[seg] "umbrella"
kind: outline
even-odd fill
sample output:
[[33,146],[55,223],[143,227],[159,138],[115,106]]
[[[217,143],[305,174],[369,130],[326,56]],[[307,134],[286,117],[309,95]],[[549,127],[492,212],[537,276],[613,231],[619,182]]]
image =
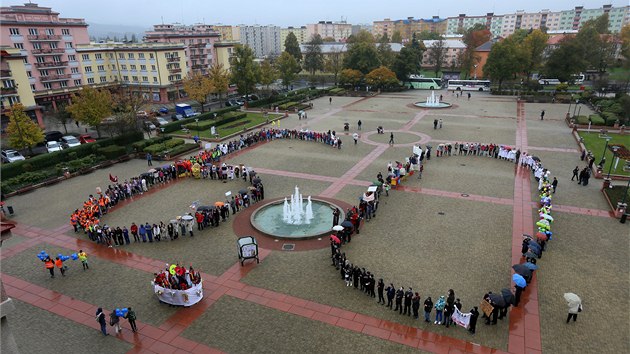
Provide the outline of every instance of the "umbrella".
[[538,255],[535,254],[531,252],[527,252],[525,255],[526,258],[532,258],[530,259],[538,258]]
[[503,307],[507,304],[506,303],[502,295],[496,294],[489,294],[489,298],[494,306],[499,307]]
[[256,189],[256,187],[250,186],[249,185],[248,190],[253,191],[257,190]]
[[542,214],[541,212],[540,217],[550,221],[554,221],[554,219],[551,215],[547,214]]
[[341,243],[340,239],[335,235],[330,235],[331,240],[336,243],[339,244]]
[[546,234],[547,233],[539,232],[536,235],[536,237],[540,240],[547,241],[548,237]]
[[513,274],[512,277],[512,279],[516,286],[518,286],[522,288],[525,288],[527,285],[526,281],[521,275],[517,274]]
[[209,206],[205,205],[207,206],[200,206],[196,209],[199,211],[208,211],[216,208],[213,206]]
[[528,278],[531,277],[532,272],[529,268],[522,264],[516,264],[512,267],[516,273],[524,277],[524,278]]
[[342,231],[344,230],[344,226],[340,225],[335,225],[337,226],[333,226],[332,229],[332,230],[337,231]]
[[192,221],[193,220],[193,216],[189,215],[184,215],[183,217],[182,215],[182,220],[188,221]]
[[550,225],[549,220],[543,219],[539,220],[538,222],[548,226]]
[[510,289],[505,288],[501,290],[501,292],[502,296],[506,303],[510,305],[513,304],[514,300],[514,296]]
[[254,177],[252,181],[254,184],[258,184],[261,183],[261,179],[257,177],[255,179]]
[[240,191],[239,189],[239,194],[244,195],[248,193],[249,192],[245,189],[241,189]]
[[540,158],[536,156],[532,156],[531,158],[535,161],[540,161]]
[[252,177],[257,175],[257,173],[256,172],[252,170],[252,171],[249,172],[249,173]]
[[178,220],[173,219],[168,222],[172,224],[177,224],[178,222]]
[[150,169],[149,168],[148,173],[155,173],[156,171],[156,169],[154,168]]
[[381,186],[382,184],[383,183],[377,180],[374,181],[372,181],[372,184],[377,186]]
[[348,228],[353,227],[352,221],[351,223],[349,220],[346,220],[342,222],[341,225],[342,226],[345,228]]
[[223,202],[218,201],[214,203],[214,206],[217,207],[221,207],[225,205],[224,202]]
[[373,201],[375,197],[373,193],[372,193],[369,195],[366,194],[368,193],[364,194],[363,195],[363,200],[367,202],[372,201]]
[[531,251],[527,253],[534,253],[536,258],[540,258],[542,252],[540,248],[532,248],[530,244],[530,246],[529,251]]
[[537,265],[530,262],[525,262],[527,263],[523,263],[523,265],[533,271],[534,270],[538,269],[538,266]]
[[565,293],[564,295],[564,299],[568,302],[571,307],[581,304],[581,298],[577,295],[573,293]]

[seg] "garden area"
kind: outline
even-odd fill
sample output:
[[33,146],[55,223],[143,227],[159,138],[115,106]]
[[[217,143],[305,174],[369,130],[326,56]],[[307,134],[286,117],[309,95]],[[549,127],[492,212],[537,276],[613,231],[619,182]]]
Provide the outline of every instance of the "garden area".
[[[606,160],[603,170],[603,174],[607,174],[612,165],[611,174],[614,175],[630,176],[630,171],[624,171],[623,167],[626,163],[626,160],[620,158],[615,168],[614,163],[613,152],[610,146],[623,145],[626,149],[630,149],[630,135],[623,135],[612,133],[606,133],[610,138],[605,154]],[[582,139],[587,150],[592,152],[595,158],[595,164],[598,164],[602,158],[603,151],[606,145],[606,139],[601,137],[599,132],[588,132],[580,131],[579,135]]]
[[230,112],[224,114],[220,120],[210,120],[188,123],[182,126],[182,129],[172,132],[175,135],[188,135],[193,136],[197,135],[201,138],[212,139],[216,137],[211,134],[211,127],[214,126],[218,138],[223,138],[232,134],[244,131],[260,124],[270,122],[281,117],[279,114],[271,114],[236,112]]
[[621,202],[624,201],[624,192],[626,195],[625,200],[626,204],[630,202],[630,190],[627,186],[623,185],[617,185],[610,188],[603,189],[609,199],[614,208]]

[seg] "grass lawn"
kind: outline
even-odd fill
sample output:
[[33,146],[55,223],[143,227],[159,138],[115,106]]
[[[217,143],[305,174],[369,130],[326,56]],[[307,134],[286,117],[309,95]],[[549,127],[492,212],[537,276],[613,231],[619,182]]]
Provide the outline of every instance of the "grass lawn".
[[[583,139],[585,145],[588,150],[592,151],[595,157],[595,164],[598,164],[601,160],[603,151],[606,144],[606,140],[602,138],[599,138],[599,132],[593,132],[589,133],[585,132],[579,132],[579,134]],[[630,135],[622,135],[611,133],[607,133],[612,139],[609,141],[608,145],[623,144],[628,149],[630,149]],[[630,172],[623,171],[623,167],[625,163],[621,158],[616,168],[612,167],[611,174],[623,175],[630,176]],[[607,149],[605,154],[606,158],[606,163],[603,170],[603,174],[607,174],[611,164],[614,163],[613,155],[611,150]]]
[[622,68],[610,68],[612,69],[608,69],[609,78],[610,80],[621,81],[627,80],[630,76],[630,70]]
[[[613,206],[617,207],[617,203],[623,201],[623,195],[625,191],[626,193],[626,186],[616,185],[618,186],[613,186],[613,188],[608,188],[604,190],[611,202]],[[627,194],[625,200],[626,203],[630,202],[630,188],[628,191],[627,189]]]
[[[237,132],[243,131],[243,129],[248,129],[259,124],[281,117],[281,115],[274,114],[270,114],[266,117],[261,113],[247,113],[246,118],[239,119],[216,128],[216,132],[219,136],[221,138]],[[211,130],[209,129],[197,131],[194,129],[188,130],[190,131],[179,130],[172,133],[172,134],[183,135],[197,135],[203,138],[214,138],[211,134]]]

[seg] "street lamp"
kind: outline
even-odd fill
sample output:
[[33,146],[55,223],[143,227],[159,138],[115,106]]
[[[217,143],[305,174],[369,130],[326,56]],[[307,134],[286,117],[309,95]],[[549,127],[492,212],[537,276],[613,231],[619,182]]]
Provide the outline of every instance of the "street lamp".
[[475,64],[473,65],[475,70],[474,73],[474,78],[476,81],[477,77],[477,70],[478,64]]
[[608,144],[611,139],[611,137],[605,137],[606,143],[603,151],[602,158],[600,161],[599,166],[600,164],[603,168],[603,165],[605,161],[605,157],[606,151]]
[[616,156],[616,153],[619,147],[617,146],[613,146],[613,159],[611,160],[609,170],[606,178],[610,180],[610,175],[613,164],[613,161]]

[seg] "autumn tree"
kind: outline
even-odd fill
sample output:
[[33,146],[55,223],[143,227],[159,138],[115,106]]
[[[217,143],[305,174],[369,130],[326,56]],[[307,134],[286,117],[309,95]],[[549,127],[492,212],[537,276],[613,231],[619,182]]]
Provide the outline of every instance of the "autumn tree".
[[278,72],[283,85],[288,88],[295,79],[296,75],[296,71],[298,71],[299,65],[294,57],[289,53],[285,50],[276,61],[275,65]]
[[340,84],[345,85],[349,85],[355,87],[360,84],[363,78],[363,74],[360,71],[352,69],[343,69],[340,74]]
[[621,53],[625,60],[625,62],[626,66],[630,66],[630,24],[628,24],[623,27],[620,33],[621,45]]
[[417,74],[421,69],[421,64],[424,50],[427,50],[422,43],[418,41],[414,34],[410,45],[403,47],[394,60],[393,70],[400,81],[405,81],[410,74]]
[[84,124],[95,128],[99,137],[101,136],[100,127],[104,118],[109,117],[112,113],[112,98],[110,92],[107,90],[98,90],[86,85],[80,92],[71,95],[71,99],[72,103],[67,107],[67,111],[71,114],[74,119]]
[[222,99],[223,95],[228,93],[230,80],[230,73],[225,69],[221,63],[216,63],[209,68],[208,75],[209,78],[212,83],[213,89],[212,93],[218,96],[222,107]]
[[365,76],[365,81],[368,85],[380,88],[395,86],[399,83],[395,73],[389,69],[381,65],[379,68],[373,70]]
[[438,77],[438,74],[441,70],[444,64],[447,51],[446,45],[444,40],[440,39],[441,40],[434,41],[433,43],[427,50],[429,61],[433,66],[435,74],[435,77]]
[[59,104],[57,111],[54,116],[55,120],[62,125],[66,134],[68,133],[67,126],[67,124],[70,124],[72,117],[68,111],[66,110],[67,104]]
[[[260,70],[259,83],[265,86],[267,91],[269,91],[269,86],[275,82],[279,76],[278,70],[274,67],[269,59],[265,59],[260,65]],[[287,52],[282,52],[285,53]]]
[[508,38],[500,42],[494,44],[483,69],[484,75],[490,78],[494,81],[498,82],[500,91],[504,81],[514,77],[516,73],[521,72],[523,67],[518,59],[523,57],[522,52],[516,43],[508,37]]
[[547,44],[548,36],[540,30],[536,29],[527,35],[522,44],[527,55],[527,62],[526,60],[524,71],[528,80],[533,72],[538,70],[542,67],[543,61],[543,54]]
[[310,73],[312,80],[314,76],[316,71],[320,71],[324,69],[324,57],[322,51],[321,44],[323,44],[322,37],[318,34],[314,34],[311,39],[307,44],[305,49],[304,58],[303,68]]
[[44,141],[44,132],[24,111],[24,106],[20,103],[14,103],[7,114],[9,121],[6,129],[10,146],[16,149],[21,149],[28,148],[30,153],[32,154],[32,147],[38,143]]
[[344,68],[358,70],[365,74],[377,68],[381,65],[377,48],[375,44],[374,37],[368,31],[363,30],[351,36],[348,40],[348,48],[344,60]]
[[147,100],[142,95],[119,91],[119,92],[112,94],[112,100],[113,104],[112,109],[113,117],[113,121],[107,125],[110,135],[116,134],[121,135],[131,130],[139,130],[138,124],[137,113],[147,104]]
[[394,31],[392,35],[391,42],[394,43],[402,43],[402,36],[400,32],[401,31]]
[[459,55],[458,60],[461,72],[467,77],[475,65],[479,63],[480,58],[475,54],[476,48],[491,40],[492,33],[482,24],[477,24],[472,27],[464,31],[462,40],[466,45],[464,52]]
[[343,68],[343,52],[338,48],[333,48],[331,52],[327,57],[325,61],[325,70],[328,72],[333,74],[334,80],[334,84],[337,85],[338,79],[339,74]]
[[286,38],[284,43],[285,49],[286,52],[293,56],[297,63],[300,64],[302,60],[302,55],[300,47],[297,38],[293,32],[289,32],[289,33]]
[[201,112],[204,113],[204,106],[208,101],[209,96],[213,90],[213,85],[211,81],[208,76],[202,74],[197,72],[194,72],[182,81],[185,90],[189,97],[201,104]]
[[258,80],[260,71],[258,66],[254,61],[254,54],[251,48],[246,45],[237,45],[235,48],[234,55],[231,59],[231,74],[232,82],[237,85],[238,91],[241,94],[247,95],[254,92],[256,84]]

